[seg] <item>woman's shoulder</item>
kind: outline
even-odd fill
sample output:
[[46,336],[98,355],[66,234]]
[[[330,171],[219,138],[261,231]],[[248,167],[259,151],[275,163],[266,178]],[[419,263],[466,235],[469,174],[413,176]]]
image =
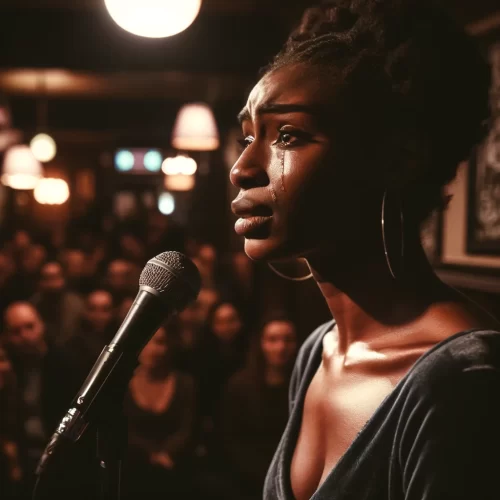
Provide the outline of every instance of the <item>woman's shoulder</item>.
[[458,333],[446,339],[435,346],[420,358],[409,373],[403,385],[422,394],[443,394],[451,389],[455,390],[462,384],[468,384],[468,380],[481,374],[485,375],[489,378],[500,379],[500,332],[495,330],[482,330],[476,329]]

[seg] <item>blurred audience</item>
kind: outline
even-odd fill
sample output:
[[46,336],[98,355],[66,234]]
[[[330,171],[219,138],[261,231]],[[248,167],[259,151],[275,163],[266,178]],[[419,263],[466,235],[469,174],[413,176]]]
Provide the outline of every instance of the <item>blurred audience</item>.
[[17,390],[16,381],[12,366],[4,349],[0,346],[0,459],[0,484],[3,485],[2,489],[2,493],[5,498],[14,497],[23,477],[23,471],[21,465],[18,445],[17,424]]
[[277,317],[264,324],[252,347],[246,367],[231,378],[225,390],[221,410],[220,427],[217,432],[222,442],[223,464],[224,469],[232,481],[234,499],[257,500],[262,497],[262,487],[266,474],[288,418],[288,391],[289,381],[297,350],[297,336],[294,324],[285,317]]
[[176,352],[176,340],[168,327],[162,327],[156,333],[139,356],[139,365],[130,383],[129,390],[125,400],[125,410],[129,424],[129,448],[127,476],[128,484],[128,495],[132,498],[142,498],[144,494],[151,498],[186,498],[191,484],[185,470],[186,462],[193,444],[196,407],[196,392],[193,377],[174,370],[173,363]]
[[[3,322],[0,337],[0,477],[2,498],[29,498],[35,466],[48,439],[99,356],[129,312],[138,291],[139,275],[147,260],[170,249],[188,253],[200,270],[202,285],[198,298],[158,331],[142,352],[123,404],[129,423],[129,443],[124,483],[129,498],[147,498],[252,499],[260,488],[270,455],[285,424],[288,373],[296,348],[295,328],[288,320],[277,318],[264,326],[249,353],[249,332],[259,320],[262,302],[275,313],[276,309],[266,297],[276,295],[243,252],[219,252],[214,245],[184,234],[184,229],[155,210],[129,221],[93,213],[43,235],[18,228],[7,235],[0,256],[0,314]],[[91,425],[83,438],[54,465],[55,475],[45,482],[48,498],[54,493],[81,499],[94,498],[98,492],[95,432]]]
[[57,345],[63,345],[70,337],[76,333],[79,325],[80,319],[84,309],[84,304],[81,297],[67,288],[62,265],[54,260],[43,265],[41,269],[37,293],[32,297],[31,302],[36,308],[46,324],[48,339],[53,343]]
[[17,302],[10,305],[5,312],[3,333],[0,339],[11,361],[17,382],[18,397],[15,413],[17,439],[20,447],[20,462],[22,470],[26,471],[26,487],[32,487],[33,472],[52,432],[67,409],[77,386],[71,377],[72,372],[64,357],[56,348],[52,347],[46,336],[46,327],[41,317],[32,304],[25,302]]
[[110,262],[107,269],[106,278],[106,284],[115,298],[115,300],[121,301],[126,297],[132,294],[138,290],[138,279],[140,272],[138,272],[136,267],[129,261],[122,259],[115,259]]
[[109,291],[102,289],[96,289],[88,294],[85,301],[85,306],[78,331],[69,339],[65,345],[65,350],[72,365],[82,383],[103,349],[110,341],[116,332],[116,328],[115,309],[112,295]]

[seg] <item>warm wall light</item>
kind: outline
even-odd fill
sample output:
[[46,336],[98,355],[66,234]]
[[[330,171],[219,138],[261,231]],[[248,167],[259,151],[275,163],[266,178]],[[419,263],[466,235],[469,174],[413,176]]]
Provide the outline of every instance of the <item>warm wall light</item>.
[[192,151],[209,151],[216,150],[220,144],[218,131],[215,119],[212,111],[210,107],[203,103],[193,103],[182,106],[177,116],[172,135],[172,143],[173,147],[179,150]]
[[195,174],[197,170],[197,164],[195,160],[186,155],[178,155],[175,157],[171,157],[165,159],[162,165],[162,171],[167,175],[175,175],[180,174],[189,176]]
[[37,202],[41,204],[56,205],[60,205],[66,202],[69,198],[70,194],[68,184],[63,179],[51,178],[44,178],[39,181],[34,190],[34,197]]
[[36,159],[42,162],[48,162],[52,160],[55,156],[57,151],[56,144],[53,138],[47,134],[43,133],[38,134],[31,140],[30,145],[31,150]]
[[34,189],[43,175],[42,166],[34,156],[30,148],[26,145],[16,145],[9,148],[5,154],[3,166],[3,172],[1,180],[3,184],[14,189],[21,189],[29,190]]
[[198,15],[202,0],[105,0],[106,7],[113,20],[122,28],[136,35],[151,38],[161,38],[171,36],[183,31],[191,25]]

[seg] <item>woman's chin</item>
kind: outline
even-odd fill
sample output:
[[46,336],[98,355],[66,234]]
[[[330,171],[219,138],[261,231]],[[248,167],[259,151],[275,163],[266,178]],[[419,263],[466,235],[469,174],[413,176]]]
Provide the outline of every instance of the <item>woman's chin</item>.
[[245,239],[244,250],[248,257],[254,261],[270,261],[283,259],[287,257],[287,253],[284,247],[284,245],[272,238],[268,238],[264,239]]

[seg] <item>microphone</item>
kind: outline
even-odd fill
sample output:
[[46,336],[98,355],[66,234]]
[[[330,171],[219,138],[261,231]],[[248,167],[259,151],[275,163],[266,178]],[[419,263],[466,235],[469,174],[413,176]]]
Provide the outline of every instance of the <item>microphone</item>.
[[146,344],[168,316],[183,309],[190,302],[196,299],[201,285],[200,275],[196,266],[185,256],[180,253],[171,251],[162,253],[148,261],[140,276],[139,283],[139,291],[127,315],[110,344],[105,347],[73,401],[70,408],[59,424],[44,452],[36,469],[37,476],[42,473],[50,457],[62,441],[76,442],[82,435],[94,416],[99,412],[99,408],[113,397],[113,391],[125,390],[125,384],[129,381],[138,363],[138,356]]

